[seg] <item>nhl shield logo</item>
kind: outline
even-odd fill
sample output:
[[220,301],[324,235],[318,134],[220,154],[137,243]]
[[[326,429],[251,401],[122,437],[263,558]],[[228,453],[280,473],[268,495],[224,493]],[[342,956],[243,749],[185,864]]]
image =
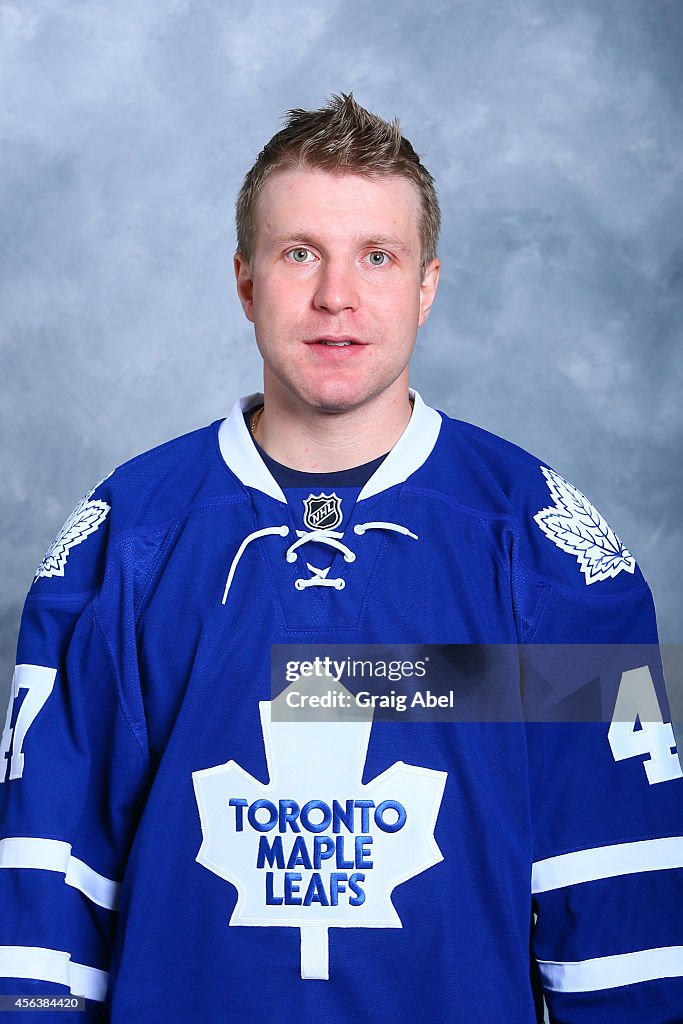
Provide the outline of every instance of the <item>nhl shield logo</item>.
[[312,530],[330,530],[340,525],[342,520],[341,500],[334,492],[329,495],[322,493],[318,495],[310,495],[303,500],[304,508],[304,525]]

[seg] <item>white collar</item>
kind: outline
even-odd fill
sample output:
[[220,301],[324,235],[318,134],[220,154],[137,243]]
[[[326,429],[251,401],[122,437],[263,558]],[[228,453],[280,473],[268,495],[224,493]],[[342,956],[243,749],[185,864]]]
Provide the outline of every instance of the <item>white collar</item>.
[[[412,416],[402,435],[378,468],[361,490],[358,500],[363,500],[404,481],[422,465],[430,455],[438,437],[441,425],[441,417],[434,409],[425,404],[418,392],[410,389],[409,394],[414,403]],[[244,412],[263,403],[263,394],[255,393],[238,400],[227,418],[221,423],[218,436],[221,454],[228,467],[244,485],[261,491],[281,502],[286,503],[285,496],[256,449],[244,419]]]

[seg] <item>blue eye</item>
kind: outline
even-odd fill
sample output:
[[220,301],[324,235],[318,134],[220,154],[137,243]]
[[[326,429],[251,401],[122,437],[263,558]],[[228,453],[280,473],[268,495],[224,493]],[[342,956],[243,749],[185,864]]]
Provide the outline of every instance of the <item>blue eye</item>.
[[371,264],[372,265],[378,267],[383,266],[388,259],[387,254],[383,252],[378,250],[379,251],[374,251],[368,254],[368,258]]
[[303,247],[299,247],[290,251],[288,255],[296,262],[302,263],[307,262],[307,258],[310,252],[307,248]]

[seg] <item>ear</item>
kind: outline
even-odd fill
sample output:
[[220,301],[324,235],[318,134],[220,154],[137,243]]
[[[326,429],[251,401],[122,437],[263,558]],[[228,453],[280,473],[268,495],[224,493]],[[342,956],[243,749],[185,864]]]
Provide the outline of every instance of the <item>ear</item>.
[[250,322],[254,323],[253,306],[253,279],[251,269],[248,262],[241,252],[237,251],[233,259],[237,290],[238,296],[246,317]]
[[420,310],[418,323],[418,327],[422,326],[426,320],[433,302],[435,298],[438,285],[441,264],[439,259],[435,258],[426,267],[420,287]]

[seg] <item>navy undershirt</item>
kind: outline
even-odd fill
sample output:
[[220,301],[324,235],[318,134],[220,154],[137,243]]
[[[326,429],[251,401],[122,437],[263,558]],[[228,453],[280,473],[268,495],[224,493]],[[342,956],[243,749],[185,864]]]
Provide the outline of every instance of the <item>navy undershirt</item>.
[[[385,459],[385,455],[359,466],[332,472],[304,472],[281,464],[268,455],[256,441],[251,432],[251,420],[255,409],[243,414],[251,438],[264,463],[282,490],[292,517],[294,528],[300,536],[317,529],[338,531],[337,537],[343,536],[362,488]],[[336,549],[317,541],[313,546],[314,550],[307,556],[315,559],[315,566],[308,565],[309,569],[320,574],[325,573],[339,555]]]
[[271,474],[283,491],[290,489],[314,490],[320,488],[362,488],[386,458],[388,453],[362,465],[344,470],[329,472],[305,472],[288,467],[271,458],[256,441],[251,432],[251,419],[256,409],[244,413],[244,418],[251,437],[260,455]]

